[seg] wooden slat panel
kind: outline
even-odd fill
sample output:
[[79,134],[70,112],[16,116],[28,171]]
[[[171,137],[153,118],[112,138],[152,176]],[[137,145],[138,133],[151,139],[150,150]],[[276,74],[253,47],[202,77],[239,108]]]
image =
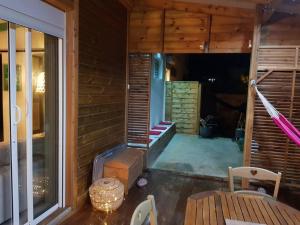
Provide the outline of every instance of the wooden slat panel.
[[199,13],[195,13],[183,11],[166,10],[165,15],[164,43],[164,53],[199,53],[204,52],[205,43],[207,43],[209,38],[209,28],[210,20],[209,15]]
[[149,92],[150,88],[151,58],[151,54],[129,54],[129,81],[128,112],[128,133],[127,135],[128,143],[135,144],[148,144],[149,122],[149,116],[150,111],[149,108],[150,94]]
[[148,10],[132,11],[130,15],[129,28],[129,52],[134,53],[149,53],[162,52],[163,35],[163,10],[158,10],[146,9]]
[[258,58],[259,70],[267,69],[282,68],[295,68],[296,47],[282,48],[267,47],[265,48],[260,48],[259,51]]
[[96,155],[117,145],[125,142],[125,116],[126,74],[126,62],[127,12],[126,8],[117,1],[103,0],[105,1],[90,0],[90,1],[79,1],[79,50],[78,101],[78,137],[77,141],[78,149],[78,155],[76,163],[78,170],[77,180],[78,188],[78,199],[84,198],[91,183],[92,167],[93,160]]
[[176,131],[179,133],[198,134],[199,124],[200,98],[201,87],[198,82],[190,81],[189,82],[183,81],[174,81],[172,82],[166,82],[167,92],[168,92],[167,96],[166,107],[166,118],[168,118],[172,121],[176,123]]
[[[300,130],[300,74],[296,70],[298,62],[298,46],[263,46],[259,49],[258,64],[258,69],[272,69],[276,70],[266,77],[258,84],[258,88],[262,93],[275,107],[280,112],[294,124]],[[300,186],[300,149],[293,143],[282,132],[274,123],[266,111],[258,97],[255,100],[254,119],[253,136],[251,156],[251,165],[253,166],[266,168],[275,172],[281,171],[283,174],[282,182]],[[266,73],[258,71],[258,79]]]
[[250,18],[233,17],[225,16],[212,16],[211,27],[211,33],[209,47],[209,52],[220,53],[228,53],[226,52],[235,53],[251,53],[251,48],[249,45],[252,41],[253,36],[254,20]]

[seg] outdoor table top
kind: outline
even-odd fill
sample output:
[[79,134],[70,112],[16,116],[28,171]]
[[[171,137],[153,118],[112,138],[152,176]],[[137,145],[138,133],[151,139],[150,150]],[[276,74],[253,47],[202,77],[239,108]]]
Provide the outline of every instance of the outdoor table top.
[[239,195],[228,192],[212,191],[210,192],[203,192],[190,196],[187,201],[185,220],[185,225],[225,225],[225,219],[228,219],[261,224],[280,225],[287,224],[300,225],[300,212],[293,208],[270,198],[254,195]]

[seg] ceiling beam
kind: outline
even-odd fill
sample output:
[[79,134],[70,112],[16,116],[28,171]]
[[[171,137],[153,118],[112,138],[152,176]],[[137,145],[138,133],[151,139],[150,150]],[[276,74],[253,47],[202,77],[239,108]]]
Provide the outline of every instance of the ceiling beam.
[[[135,0],[134,4],[135,8],[139,9],[148,8],[162,9],[177,10],[201,13],[214,15],[231,16],[239,17],[254,18],[255,16],[255,10],[253,9],[246,9],[224,6],[216,5],[204,3],[203,4],[192,2],[186,2],[174,0]],[[211,2],[209,1],[205,1],[209,3]]]
[[66,12],[67,11],[73,10],[74,8],[74,0],[41,0],[44,2],[53,6],[54,7]]

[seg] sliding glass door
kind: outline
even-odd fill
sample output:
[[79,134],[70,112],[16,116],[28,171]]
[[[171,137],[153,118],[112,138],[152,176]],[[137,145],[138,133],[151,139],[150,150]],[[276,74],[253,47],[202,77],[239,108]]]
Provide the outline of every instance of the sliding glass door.
[[62,189],[60,180],[62,176],[61,144],[62,140],[59,136],[59,132],[61,120],[60,111],[61,106],[59,98],[60,92],[59,78],[62,64],[60,54],[62,50],[61,40],[53,36],[0,20],[0,60],[2,71],[1,80],[0,131],[0,224],[36,224],[57,208],[59,204]]
[[0,102],[1,100],[0,109],[0,224],[12,224],[12,172],[11,174],[12,168],[11,160],[12,154],[11,142],[10,127],[10,115],[9,80],[9,68],[8,64],[9,60],[8,49],[8,24],[6,21],[0,20],[0,48],[1,52],[0,57],[0,61],[2,68],[0,71],[1,79],[0,78],[1,87]]

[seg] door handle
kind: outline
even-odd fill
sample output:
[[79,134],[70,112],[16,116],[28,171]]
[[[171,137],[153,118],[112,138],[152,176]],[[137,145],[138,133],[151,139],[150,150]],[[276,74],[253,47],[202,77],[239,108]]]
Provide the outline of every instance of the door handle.
[[17,105],[15,105],[15,107],[17,114],[15,122],[15,125],[19,124],[22,118],[22,113],[20,107]]

